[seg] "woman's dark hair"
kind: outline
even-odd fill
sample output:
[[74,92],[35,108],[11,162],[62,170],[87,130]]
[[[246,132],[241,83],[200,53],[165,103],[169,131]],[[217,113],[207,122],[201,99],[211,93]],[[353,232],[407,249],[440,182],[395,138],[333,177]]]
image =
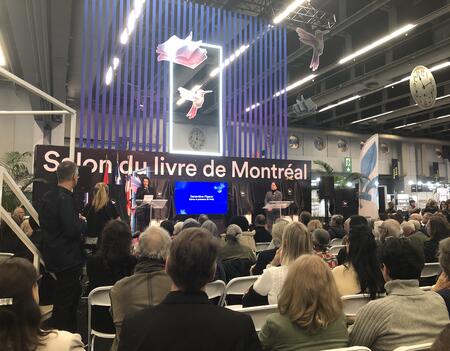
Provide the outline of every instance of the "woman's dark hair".
[[357,225],[351,225],[349,233],[349,249],[348,251],[347,262],[351,264],[356,271],[362,292],[369,292],[371,299],[375,298],[377,293],[383,290],[384,282],[377,257],[377,248],[374,236],[373,235],[366,224],[359,224]]
[[436,241],[439,241],[448,237],[449,237],[450,231],[450,227],[445,216],[441,214],[436,214],[431,217],[429,221],[429,226],[430,230],[429,232],[430,238]]
[[2,345],[6,350],[15,351],[31,351],[42,345],[41,338],[49,334],[41,330],[41,313],[38,305],[34,299],[32,289],[38,278],[37,273],[34,267],[28,260],[21,258],[11,258],[0,263],[0,299],[12,298],[12,304],[0,306],[0,341]]
[[161,227],[166,230],[169,234],[171,236],[173,235],[174,229],[174,222],[170,220],[165,220],[160,223],[160,227]]
[[130,256],[131,238],[131,231],[129,225],[120,220],[110,220],[105,225],[101,235],[100,249],[98,253],[104,260],[107,265],[120,261],[125,258]]
[[367,219],[365,217],[358,215],[352,215],[350,218],[350,224],[349,222],[350,227],[354,226],[363,225],[368,225]]
[[249,230],[249,223],[246,217],[242,216],[236,216],[232,217],[229,224],[235,224],[239,226],[241,228],[242,232],[245,232]]

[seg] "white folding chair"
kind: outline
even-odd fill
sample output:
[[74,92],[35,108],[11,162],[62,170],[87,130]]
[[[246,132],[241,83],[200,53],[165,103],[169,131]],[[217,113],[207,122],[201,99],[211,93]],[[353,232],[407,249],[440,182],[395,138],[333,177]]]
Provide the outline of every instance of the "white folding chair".
[[109,339],[115,339],[115,334],[104,333],[96,330],[92,329],[92,306],[98,306],[109,307],[111,306],[110,291],[113,286],[105,286],[96,288],[91,291],[88,296],[88,349],[94,351],[94,347],[95,337]]
[[402,346],[395,349],[393,350],[396,351],[426,351],[430,350],[432,343],[430,342],[426,343],[407,346]]
[[10,258],[14,257],[14,254],[12,253],[0,252],[0,262],[4,261]]
[[419,288],[422,290],[425,291],[431,291],[432,287],[433,286],[423,286]]
[[339,348],[323,350],[321,351],[372,351],[368,348],[363,346],[353,346],[351,347]]
[[252,319],[255,326],[255,330],[258,332],[260,331],[266,320],[268,315],[279,312],[278,311],[278,307],[275,303],[274,305],[269,305],[250,307],[238,309],[234,310],[249,315]]
[[437,262],[433,262],[435,263],[425,263],[425,265],[423,269],[422,270],[420,278],[429,278],[439,276],[441,272],[442,271],[439,263]]
[[263,251],[267,249],[270,244],[270,242],[257,242],[256,245],[256,251],[257,253]]
[[[242,277],[235,278],[229,281],[225,288],[225,290],[220,305],[225,307],[226,303],[226,297],[229,295],[244,295],[253,284],[259,277],[259,275],[254,276],[250,276]],[[226,307],[233,309],[242,307],[242,305],[231,305]]]
[[370,302],[370,296],[365,294],[356,294],[354,295],[345,295],[341,297],[343,304],[343,310],[346,316],[349,317],[355,317],[358,310],[369,302]]
[[328,251],[330,254],[337,255],[341,249],[345,248],[347,246],[343,245],[337,245],[330,247],[330,249]]
[[329,244],[330,248],[331,247],[339,245],[342,245],[343,239],[341,238],[335,238],[331,240]]
[[219,297],[219,305],[221,301],[225,290],[225,283],[221,280],[217,280],[207,284],[205,289],[209,299],[211,299]]

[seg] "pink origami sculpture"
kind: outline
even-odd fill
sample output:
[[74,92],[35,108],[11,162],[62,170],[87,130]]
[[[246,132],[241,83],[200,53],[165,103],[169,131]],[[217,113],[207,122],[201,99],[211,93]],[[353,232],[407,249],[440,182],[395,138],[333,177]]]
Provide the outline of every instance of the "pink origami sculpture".
[[156,53],[158,54],[157,61],[167,61],[182,65],[189,68],[194,69],[207,59],[207,50],[203,48],[199,48],[203,41],[192,41],[192,31],[185,39],[181,39],[174,35],[165,42],[157,46]]
[[208,90],[206,91],[202,89],[198,89],[193,91],[185,89],[186,88],[180,87],[178,89],[180,95],[182,99],[190,101],[192,101],[192,105],[189,111],[186,115],[189,119],[192,119],[196,117],[198,109],[200,109],[203,105],[205,98],[205,94],[214,92],[212,90]]
[[301,42],[312,47],[313,49],[313,54],[312,59],[310,64],[310,68],[314,71],[318,70],[319,64],[319,58],[323,53],[324,47],[324,43],[323,36],[330,31],[326,31],[316,30],[314,35],[306,31],[301,28],[295,28]]

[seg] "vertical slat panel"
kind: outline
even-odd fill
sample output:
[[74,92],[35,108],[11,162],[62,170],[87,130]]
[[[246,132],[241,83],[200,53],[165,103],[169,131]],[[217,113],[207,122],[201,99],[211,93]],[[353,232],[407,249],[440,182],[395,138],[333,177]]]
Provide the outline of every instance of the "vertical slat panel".
[[259,48],[259,99],[261,105],[262,106],[258,107],[259,111],[259,150],[258,150],[262,157],[263,143],[263,138],[265,139],[264,131],[263,126],[263,108],[264,104],[263,99],[263,60],[263,35],[262,20],[258,18],[259,24],[259,28],[258,32],[259,38],[258,44]]
[[90,40],[89,58],[88,81],[88,98],[87,115],[87,119],[86,128],[87,126],[86,135],[86,146],[88,149],[91,145],[91,139],[92,109],[93,80],[93,66],[95,63],[94,56],[95,58],[94,44],[95,40],[96,8],[96,2],[94,1],[92,2],[91,13]]
[[[161,78],[163,81],[163,102],[162,125],[162,151],[166,153],[166,132],[167,116],[168,112],[167,108],[168,104],[168,81],[167,77],[169,76],[168,67],[169,64],[166,62],[163,63],[164,74]],[[168,32],[169,26],[168,16],[169,14],[168,1],[165,1],[164,30],[164,37],[163,41],[166,41],[168,38],[169,30]],[[160,123],[157,124],[160,125]]]
[[89,43],[89,38],[87,35],[88,31],[89,19],[89,4],[88,0],[84,0],[83,30],[82,47],[82,61],[81,86],[80,109],[79,135],[79,147],[83,147],[84,131],[84,124],[85,116],[87,119],[87,114],[85,114],[86,84],[85,80],[86,76],[87,47]]
[[132,33],[131,42],[131,75],[130,90],[129,113],[129,124],[128,137],[129,141],[128,145],[131,150],[136,148],[136,145],[134,143],[134,138],[133,138],[135,122],[135,90],[136,92],[135,84],[136,76],[135,72],[136,68],[136,34],[137,28],[135,28]]
[[[157,63],[156,87],[156,106],[155,123],[156,121],[155,130],[155,146],[154,150],[157,151],[159,150],[159,134],[160,130],[161,112],[161,83],[162,76],[161,69],[162,63]],[[163,19],[163,7],[162,0],[158,0],[158,24],[160,29]],[[162,30],[157,30],[158,37],[157,44],[162,43]]]
[[[248,142],[248,130],[249,132],[248,123],[248,115],[250,115],[246,112],[247,104],[248,104],[247,97],[248,86],[247,75],[248,54],[248,50],[245,50],[243,57],[243,104],[241,108],[242,113],[244,117],[243,119],[244,127],[243,134],[244,132],[244,145],[243,156],[248,158],[248,149],[249,151]],[[247,30],[247,26],[249,22],[248,17],[245,15],[243,25],[244,29],[243,34],[243,45],[248,45]]]
[[[109,102],[108,113],[108,149],[112,149],[112,141],[113,135],[112,137],[113,125],[113,114],[114,92],[115,82],[116,78],[115,77],[109,89],[109,97],[108,104]],[[111,34],[110,38],[111,40],[110,49],[111,47],[110,54],[110,62],[112,62],[112,58],[115,56],[116,48],[116,6],[110,5],[109,4],[110,10],[110,14],[112,23],[111,28]],[[120,62],[119,65],[120,67]]]
[[[243,132],[242,115],[242,99],[243,95],[242,80],[242,63],[243,55],[241,54],[235,64],[237,66],[238,74],[237,78],[238,84],[238,89],[236,89],[237,99],[238,124],[236,128],[238,135],[238,140],[237,138],[238,143],[237,156],[242,158],[242,136]],[[239,32],[238,35],[238,40],[237,51],[241,48],[243,42],[242,31],[242,26],[243,16],[239,15],[238,20],[239,23],[237,27]]]
[[[116,106],[115,115],[116,119],[115,124],[115,149],[119,149],[122,145],[119,145],[119,137],[121,109],[121,97],[122,77],[123,55],[121,57],[121,61],[118,67],[117,77],[116,82],[117,86],[116,93]],[[124,1],[120,0],[119,7],[120,5],[119,12],[119,26],[118,24],[119,31],[117,32],[121,33],[123,29],[123,17]],[[123,53],[123,50],[120,51]]]
[[[228,66],[226,69],[227,73],[228,89],[227,99],[228,103],[227,119],[228,129],[227,140],[227,144],[228,156],[232,156],[232,132],[233,134],[232,125],[232,120],[233,114],[232,105],[233,96],[232,73],[232,66]],[[228,13],[228,30],[226,31],[227,35],[228,47],[228,53],[226,57],[230,57],[231,53],[233,49],[232,42],[233,29],[232,14],[229,10]]]
[[[109,67],[108,58],[109,40],[107,28],[108,28],[108,23],[110,16],[109,10],[110,6],[108,1],[105,1],[105,5],[104,12],[102,27],[103,27],[103,33],[102,31],[104,44],[103,63],[103,69]],[[100,86],[102,93],[102,100],[101,119],[100,146],[103,150],[105,148],[105,144],[106,110],[106,102],[108,87],[103,80]]]
[[144,74],[143,97],[143,111],[142,140],[142,150],[146,152],[147,146],[147,136],[148,114],[148,67],[149,69],[148,61],[149,57],[148,56],[150,48],[149,47],[149,33],[150,11],[150,2],[146,2],[145,7],[145,33],[144,52],[145,50],[144,57]]
[[[204,14],[206,19],[206,27],[205,34],[204,38],[205,42],[210,42],[211,25],[212,19],[210,13],[210,7],[208,6],[203,6],[202,4],[202,13],[204,10]],[[203,19],[203,16],[202,17]]]
[[270,140],[269,129],[268,118],[269,116],[267,96],[268,96],[268,69],[269,71],[268,62],[268,47],[267,49],[268,42],[267,40],[268,36],[266,32],[266,23],[264,20],[263,30],[262,28],[261,34],[264,40],[263,44],[264,50],[264,73],[263,77],[264,93],[263,102],[264,100],[264,140],[265,158],[269,158],[269,145],[268,140]]
[[[129,86],[128,88],[129,65],[129,45],[125,45],[125,59],[123,81],[123,85],[124,89],[123,93],[122,114],[122,129],[121,136],[122,138],[121,149],[124,150],[127,148],[127,140],[128,115],[129,110],[128,107],[128,94]],[[128,17],[130,10],[130,0],[126,0],[126,14],[125,18],[129,18]],[[127,43],[130,44],[130,38]]]
[[[100,93],[100,82],[103,81],[104,73],[101,69],[101,51],[97,51],[95,57],[96,55],[96,68],[95,91],[95,107],[94,120],[93,147],[97,148],[98,144],[99,130],[99,119]],[[98,11],[97,30],[96,34],[97,40],[97,47],[102,47],[102,33],[103,25],[102,27],[103,9],[103,1],[101,0],[98,3]]]
[[[283,95],[284,105],[284,116],[283,114],[284,122],[284,135],[283,146],[284,150],[283,159],[287,159],[287,149],[288,137],[287,132],[288,128],[287,123],[288,112],[287,99],[287,92]],[[287,59],[287,30],[286,26],[284,26],[283,31],[283,35],[284,53],[283,57]],[[283,65],[284,75],[284,86],[287,87],[288,80],[287,73],[287,68],[286,64]]]
[[[237,94],[238,96],[237,87],[237,67],[236,62],[230,66],[233,68],[233,128],[232,152],[234,158],[238,152],[236,147],[237,141],[237,134],[239,130],[237,126],[238,119],[237,118]],[[233,53],[235,53],[238,47],[237,26],[237,14],[233,14]]]
[[270,146],[269,144],[270,152],[270,158],[273,159],[273,151],[275,140],[273,124],[273,71],[274,73],[273,64],[273,53],[274,49],[273,36],[273,30],[269,28],[267,33],[269,37],[268,39],[269,45],[265,48],[269,53],[269,72],[268,70],[269,78],[269,89],[268,93],[269,105],[269,120]]
[[140,136],[142,128],[141,123],[141,119],[142,111],[141,107],[142,101],[141,102],[142,92],[141,87],[142,77],[142,69],[143,47],[143,31],[144,23],[143,19],[145,12],[143,8],[141,16],[139,19],[138,45],[138,49],[137,53],[138,57],[138,68],[137,72],[136,107],[135,109],[136,113],[136,120],[135,143],[135,150],[140,150]]
[[[272,29],[274,37],[274,87],[272,92],[274,94],[282,89],[279,86],[279,82],[278,78],[279,74],[278,53],[279,42],[278,37],[278,26]],[[274,152],[275,158],[279,158],[279,122],[278,107],[278,103],[279,97],[275,96],[273,101],[274,109]]]
[[155,83],[155,49],[157,44],[156,41],[157,12],[156,6],[157,0],[152,0],[152,16],[151,14],[152,30],[151,28],[152,38],[150,48],[151,56],[150,79],[150,100],[149,129],[149,134],[148,138],[149,146],[149,150],[153,152],[153,123],[154,119],[155,99],[155,90],[157,85]]
[[[279,68],[279,80],[280,92],[285,89],[286,85],[284,85],[284,80],[283,57],[283,46],[282,35],[282,31],[278,26],[278,42],[279,40],[278,56],[280,61]],[[283,149],[282,142],[283,138],[282,134],[283,128],[283,101],[285,93],[284,91],[278,98],[278,102],[279,110],[278,114],[279,128],[279,158],[283,158]]]
[[[177,30],[176,34],[177,36],[181,36],[182,35],[181,30],[182,9],[181,6],[181,0],[177,0],[177,14],[176,18],[177,22]],[[185,8],[185,6],[184,5],[183,8],[183,12]]]
[[249,45],[251,45],[248,51],[249,51],[248,63],[249,63],[248,71],[249,97],[247,105],[246,103],[246,108],[249,107],[250,109],[248,113],[249,117],[249,157],[253,157],[254,153],[253,147],[254,145],[254,132],[253,113],[253,109],[250,108],[253,103],[253,83],[252,81],[254,65],[253,64],[253,51],[254,45],[252,44],[253,34],[253,17],[250,17],[249,22]]

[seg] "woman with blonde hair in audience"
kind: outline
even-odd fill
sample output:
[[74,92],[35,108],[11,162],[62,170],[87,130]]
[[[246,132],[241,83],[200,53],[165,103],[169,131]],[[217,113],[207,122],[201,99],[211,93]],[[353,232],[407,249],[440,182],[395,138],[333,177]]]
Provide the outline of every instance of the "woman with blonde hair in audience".
[[261,296],[268,296],[268,304],[276,304],[278,299],[278,295],[287,274],[288,266],[296,260],[300,256],[304,254],[309,254],[313,252],[313,246],[311,234],[303,224],[299,222],[293,222],[286,226],[283,236],[281,246],[274,258],[271,264],[273,266],[264,270],[263,273],[253,285],[253,291]]
[[38,277],[36,270],[28,260],[20,258],[10,258],[0,264],[0,349],[11,351],[84,351],[83,344],[80,335],[60,330],[43,330],[41,325],[42,319],[41,312],[39,308]]
[[259,335],[263,350],[319,350],[346,347],[348,343],[348,336],[346,322],[341,299],[331,272],[327,265],[318,256],[306,254],[296,259],[290,266],[278,299],[278,307],[279,313],[269,315]]
[[307,226],[308,231],[311,233],[315,230],[318,229],[323,229],[323,225],[322,224],[319,220],[315,219],[314,219],[310,221],[309,222]]

